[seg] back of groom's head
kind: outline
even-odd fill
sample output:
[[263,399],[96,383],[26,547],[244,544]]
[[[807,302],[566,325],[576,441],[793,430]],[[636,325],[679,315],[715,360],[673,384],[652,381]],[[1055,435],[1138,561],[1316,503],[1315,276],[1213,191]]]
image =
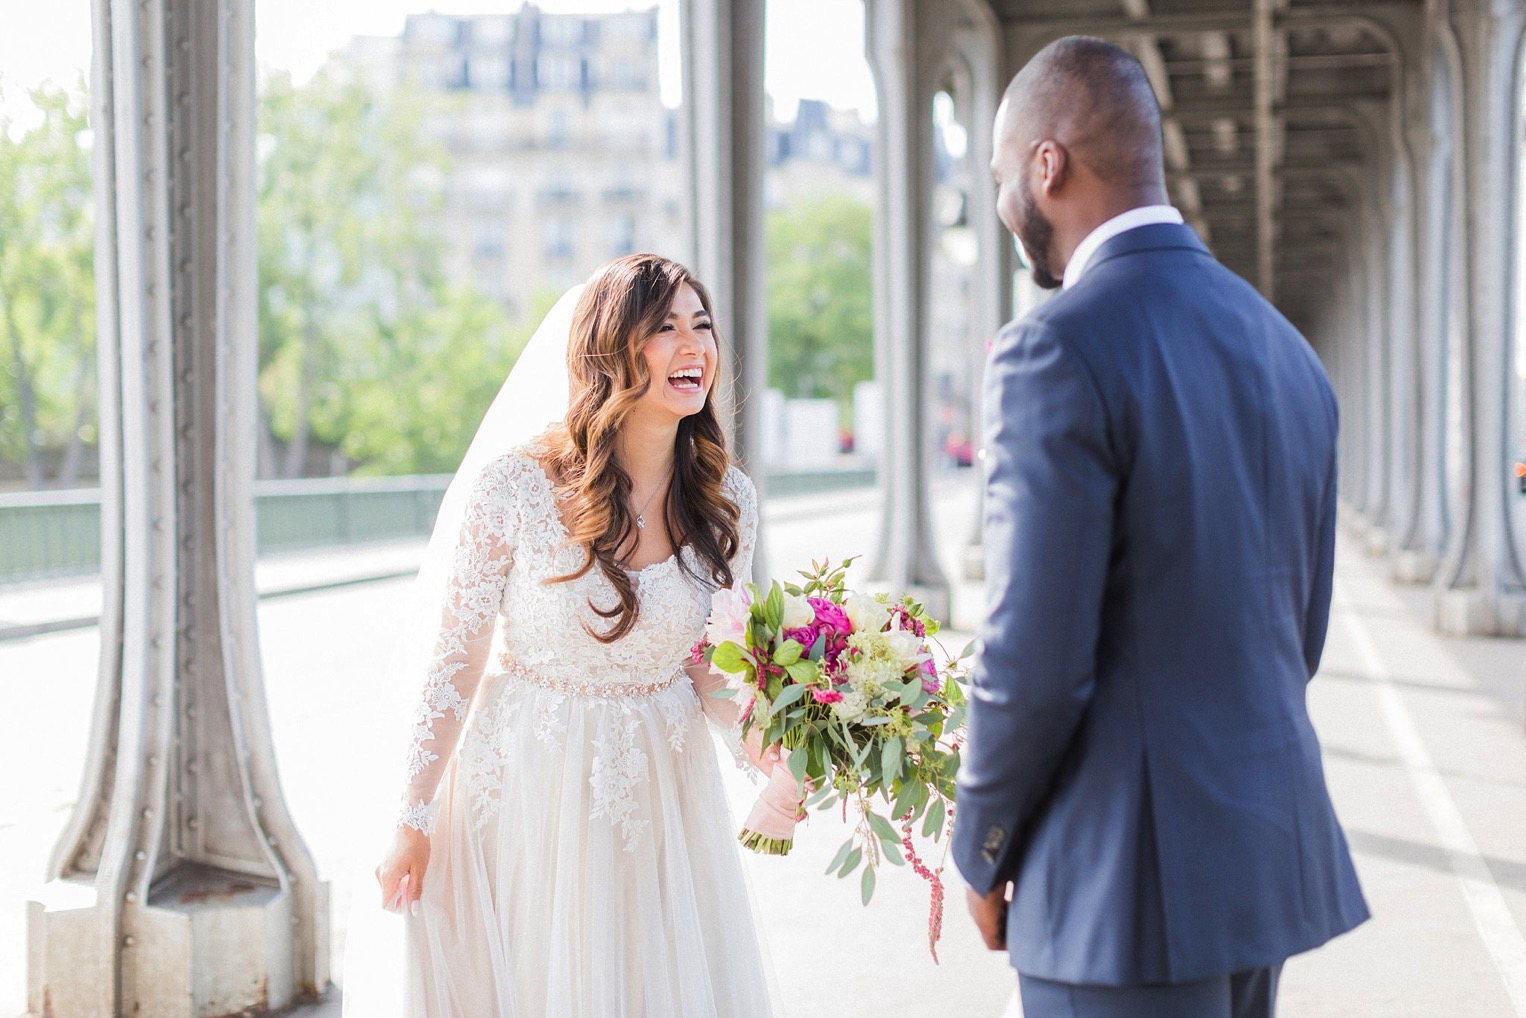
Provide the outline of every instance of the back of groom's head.
[[1144,68],[1136,58],[1117,45],[1098,38],[1073,36],[1054,41],[1038,53],[1010,83],[1005,93],[999,143],[1018,144],[1025,148],[1046,139],[1058,142],[1106,185],[1123,188],[1149,188],[1163,185],[1162,145],[1160,108]]

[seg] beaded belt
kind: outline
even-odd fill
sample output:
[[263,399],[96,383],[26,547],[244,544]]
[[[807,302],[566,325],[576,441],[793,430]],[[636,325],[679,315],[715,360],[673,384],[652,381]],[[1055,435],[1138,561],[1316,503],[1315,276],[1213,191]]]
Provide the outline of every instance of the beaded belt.
[[549,690],[572,695],[609,698],[649,696],[670,688],[685,674],[683,668],[677,668],[667,677],[657,681],[642,682],[638,681],[604,682],[589,680],[572,680],[555,678],[534,670],[506,657],[500,658],[500,667],[505,674]]

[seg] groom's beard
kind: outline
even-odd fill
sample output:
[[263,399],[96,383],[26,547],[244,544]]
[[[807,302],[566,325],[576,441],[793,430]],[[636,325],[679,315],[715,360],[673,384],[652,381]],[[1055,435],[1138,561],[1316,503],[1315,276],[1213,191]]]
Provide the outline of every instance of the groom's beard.
[[1019,181],[1019,194],[1021,219],[1018,236],[1027,254],[1031,267],[1031,276],[1039,287],[1050,290],[1060,288],[1062,280],[1054,275],[1050,265],[1049,252],[1054,232],[1053,225],[1038,208],[1032,191],[1025,176]]

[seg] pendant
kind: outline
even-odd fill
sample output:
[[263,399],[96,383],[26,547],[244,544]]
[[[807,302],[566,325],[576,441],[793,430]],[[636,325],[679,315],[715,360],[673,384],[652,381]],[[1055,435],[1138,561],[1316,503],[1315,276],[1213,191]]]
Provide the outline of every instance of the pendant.
[[636,524],[638,528],[644,530],[646,525],[643,514],[638,514],[636,518]]

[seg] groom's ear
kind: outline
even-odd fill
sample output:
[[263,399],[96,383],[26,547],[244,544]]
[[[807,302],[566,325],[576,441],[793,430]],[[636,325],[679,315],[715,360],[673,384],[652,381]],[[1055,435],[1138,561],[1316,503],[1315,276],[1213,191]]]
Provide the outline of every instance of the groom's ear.
[[1062,189],[1069,178],[1071,170],[1069,153],[1059,142],[1049,139],[1040,142],[1034,156],[1038,162],[1039,188],[1046,196],[1052,197]]

